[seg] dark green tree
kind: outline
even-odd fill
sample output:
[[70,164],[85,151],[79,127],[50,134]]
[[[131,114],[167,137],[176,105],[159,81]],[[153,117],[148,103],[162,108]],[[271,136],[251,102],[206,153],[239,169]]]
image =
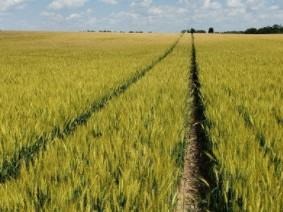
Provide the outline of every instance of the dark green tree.
[[210,27],[208,31],[208,33],[214,33],[214,28],[212,27]]

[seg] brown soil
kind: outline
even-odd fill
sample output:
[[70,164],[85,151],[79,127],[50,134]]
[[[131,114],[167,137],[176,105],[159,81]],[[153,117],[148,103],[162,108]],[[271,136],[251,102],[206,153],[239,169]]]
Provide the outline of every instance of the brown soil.
[[187,133],[186,137],[187,147],[185,154],[184,167],[183,175],[181,181],[179,188],[178,199],[176,210],[177,211],[200,211],[198,204],[199,204],[199,199],[200,197],[198,183],[199,185],[198,178],[200,175],[198,160],[199,156],[199,148],[197,144],[197,139],[194,127],[192,127]]

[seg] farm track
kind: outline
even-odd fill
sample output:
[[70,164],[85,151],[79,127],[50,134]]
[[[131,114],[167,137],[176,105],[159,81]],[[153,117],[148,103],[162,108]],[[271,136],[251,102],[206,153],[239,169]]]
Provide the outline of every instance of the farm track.
[[21,166],[23,162],[28,166],[37,156],[40,152],[46,151],[46,146],[57,138],[62,139],[70,135],[80,126],[85,124],[90,118],[93,114],[103,109],[113,98],[118,97],[126,91],[130,86],[134,84],[145,76],[147,72],[151,70],[159,63],[165,59],[175,48],[179,42],[183,35],[183,33],[173,45],[164,52],[161,56],[156,59],[150,64],[135,74],[98,100],[93,102],[87,110],[83,112],[72,120],[64,124],[63,130],[56,126],[53,129],[50,133],[46,132],[38,136],[32,144],[25,146],[23,146],[20,150],[15,152],[11,158],[4,161],[0,169],[0,184],[3,184],[20,176],[20,172]]
[[186,131],[185,139],[187,146],[184,161],[184,170],[180,185],[176,210],[179,211],[201,211],[208,207],[202,200],[206,200],[206,195],[216,186],[215,181],[213,178],[212,169],[215,162],[210,156],[212,156],[212,147],[208,137],[203,127],[203,125],[206,120],[204,111],[205,111],[200,90],[201,86],[199,80],[199,73],[196,54],[194,35],[192,37],[191,68],[189,72],[189,90],[190,94],[189,98],[192,98],[191,109],[188,119],[189,120]]
[[183,175],[179,187],[178,200],[176,208],[176,211],[231,211],[231,201],[234,201],[240,210],[242,207],[242,200],[240,196],[236,198],[233,188],[229,188],[227,192],[227,196],[225,196],[222,190],[223,185],[223,181],[221,173],[216,173],[215,171],[218,164],[213,153],[212,147],[212,143],[208,136],[205,128],[207,120],[205,113],[205,108],[201,91],[201,86],[199,78],[199,67],[198,67],[194,35],[192,35],[192,40],[191,67],[189,73],[189,94],[188,98],[192,98],[192,102],[190,104],[191,113],[188,113],[188,120],[186,128],[185,140],[187,145],[185,152]]

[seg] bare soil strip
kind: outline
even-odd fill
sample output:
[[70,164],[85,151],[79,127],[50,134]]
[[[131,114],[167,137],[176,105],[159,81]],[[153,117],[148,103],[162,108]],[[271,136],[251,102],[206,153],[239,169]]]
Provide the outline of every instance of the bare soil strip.
[[210,156],[212,156],[212,147],[206,134],[203,125],[206,119],[204,112],[204,107],[200,90],[201,86],[199,80],[195,46],[193,33],[192,36],[192,50],[190,75],[189,82],[189,90],[191,95],[192,101],[190,110],[192,111],[189,115],[188,119],[190,119],[185,137],[187,144],[184,163],[184,170],[180,185],[176,210],[179,211],[202,211],[209,207],[206,201],[206,196],[216,185],[213,177],[212,170],[214,163]]
[[1,166],[0,171],[0,184],[3,184],[9,181],[9,180],[16,179],[20,174],[21,165],[24,160],[27,166],[36,158],[39,153],[45,151],[47,144],[51,143],[54,139],[59,138],[61,139],[71,135],[76,130],[78,126],[84,125],[90,118],[93,114],[103,109],[114,97],[118,97],[126,91],[130,86],[134,84],[141,79],[156,65],[166,58],[175,48],[179,42],[182,37],[182,34],[175,43],[169,48],[159,57],[150,64],[132,76],[127,80],[102,97],[101,99],[94,101],[92,105],[86,111],[82,112],[79,116],[74,118],[72,121],[66,122],[63,131],[58,126],[54,126],[52,132],[42,134],[35,139],[30,145],[24,146],[18,151],[16,151],[10,159],[5,160]]
[[179,190],[177,206],[176,211],[200,211],[199,205],[199,201],[200,197],[198,185],[199,181],[198,179],[200,175],[199,171],[200,172],[197,161],[199,156],[199,150],[197,145],[197,141],[196,134],[194,129],[190,129],[192,130],[186,132],[186,136],[187,148],[185,154],[183,175],[179,186]]

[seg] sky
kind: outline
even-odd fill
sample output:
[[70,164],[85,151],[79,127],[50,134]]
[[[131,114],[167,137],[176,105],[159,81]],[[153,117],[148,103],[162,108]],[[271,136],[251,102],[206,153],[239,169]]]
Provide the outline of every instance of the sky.
[[258,27],[276,24],[283,24],[283,0],[74,0],[73,0],[0,0],[0,30],[10,30],[65,31],[103,30],[105,29],[110,30],[121,31],[138,30],[160,32],[178,32],[183,29],[188,28],[207,29],[212,26],[216,31],[241,30],[251,27]]

